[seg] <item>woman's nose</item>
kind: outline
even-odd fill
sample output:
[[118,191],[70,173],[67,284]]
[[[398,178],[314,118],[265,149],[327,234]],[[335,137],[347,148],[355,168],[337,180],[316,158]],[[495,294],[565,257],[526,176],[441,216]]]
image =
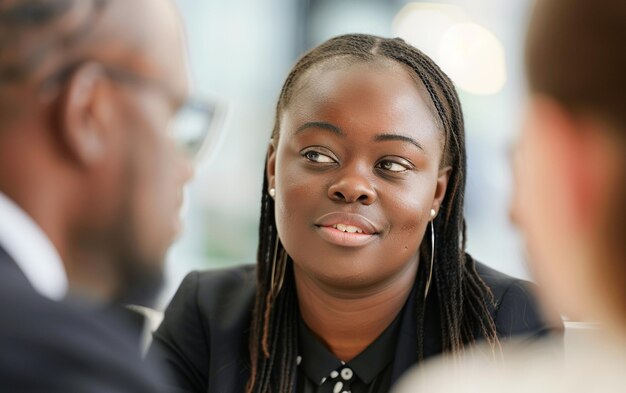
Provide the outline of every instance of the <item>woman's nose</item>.
[[375,191],[371,182],[365,174],[363,170],[359,170],[355,169],[347,170],[328,188],[328,196],[331,200],[348,203],[359,202],[366,205],[370,205],[375,201],[377,196]]

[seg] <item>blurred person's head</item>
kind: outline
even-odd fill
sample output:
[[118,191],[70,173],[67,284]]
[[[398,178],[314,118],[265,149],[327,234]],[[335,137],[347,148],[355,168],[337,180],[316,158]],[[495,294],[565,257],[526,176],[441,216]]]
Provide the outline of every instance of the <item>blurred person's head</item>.
[[[314,285],[347,298],[354,298],[399,285],[411,287],[417,279],[418,343],[423,344],[425,290],[432,274],[432,288],[439,300],[443,329],[442,336],[444,351],[459,351],[478,330],[489,340],[496,340],[493,322],[488,312],[490,293],[476,272],[472,261],[465,253],[463,202],[466,163],[463,120],[459,99],[451,81],[429,57],[400,39],[386,39],[374,36],[353,34],[333,38],[310,51],[297,62],[286,79],[279,97],[264,179],[258,255],[258,287],[250,340],[252,369],[249,391],[262,392],[270,386],[289,387],[293,378],[292,370],[279,365],[296,363],[297,300],[307,295],[307,288]],[[434,264],[429,264],[432,253],[430,221],[436,235]],[[422,356],[422,347],[415,349]]]
[[158,287],[166,251],[179,230],[179,209],[182,202],[182,186],[191,176],[190,162],[176,149],[168,130],[168,123],[187,98],[188,82],[183,33],[177,12],[170,0],[22,0],[0,2],[0,168],[0,190],[14,200],[34,219],[50,238],[62,257],[72,290],[107,300],[115,299],[142,301],[143,292]]
[[526,237],[532,270],[544,291],[550,305],[571,318],[616,322],[626,329],[626,49],[626,2],[618,0],[537,0],[527,38],[526,57],[530,94],[527,116],[516,159],[517,191],[514,214]]

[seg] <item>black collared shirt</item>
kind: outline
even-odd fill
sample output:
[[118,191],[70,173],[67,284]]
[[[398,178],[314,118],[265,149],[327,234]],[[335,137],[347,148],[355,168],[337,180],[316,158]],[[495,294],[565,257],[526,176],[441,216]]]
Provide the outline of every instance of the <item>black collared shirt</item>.
[[299,325],[299,347],[297,387],[296,392],[301,393],[340,393],[344,392],[357,393],[387,393],[390,388],[392,371],[399,329],[400,313],[386,330],[362,352],[349,362],[345,363],[336,358],[314,335],[301,319]]

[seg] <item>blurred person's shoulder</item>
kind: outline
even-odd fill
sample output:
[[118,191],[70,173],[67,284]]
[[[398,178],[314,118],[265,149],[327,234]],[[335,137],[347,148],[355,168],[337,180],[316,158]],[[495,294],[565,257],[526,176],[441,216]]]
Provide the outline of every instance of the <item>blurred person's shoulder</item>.
[[478,345],[466,351],[460,360],[442,356],[410,371],[401,379],[392,393],[404,393],[426,391],[433,393],[489,393],[502,392],[515,393],[530,392],[561,393],[612,392],[621,391],[626,384],[626,375],[623,371],[626,367],[626,350],[616,350],[605,343],[601,344],[594,340],[573,343],[565,349],[564,356],[554,356],[561,348],[560,340],[546,339],[532,343],[512,342],[504,345],[501,355],[494,360],[492,348],[484,344]]

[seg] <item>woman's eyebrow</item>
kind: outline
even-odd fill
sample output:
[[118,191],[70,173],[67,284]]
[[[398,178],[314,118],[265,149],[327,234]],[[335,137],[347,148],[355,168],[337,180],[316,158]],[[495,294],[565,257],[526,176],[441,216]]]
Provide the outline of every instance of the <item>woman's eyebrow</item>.
[[339,128],[329,123],[323,122],[315,121],[313,122],[308,122],[299,127],[296,131],[296,135],[297,134],[308,129],[315,128],[322,129],[330,131],[339,136],[345,137],[345,133]]
[[378,134],[373,139],[378,142],[383,141],[400,141],[407,142],[415,146],[421,150],[425,151],[422,145],[416,140],[408,136],[397,134]]

